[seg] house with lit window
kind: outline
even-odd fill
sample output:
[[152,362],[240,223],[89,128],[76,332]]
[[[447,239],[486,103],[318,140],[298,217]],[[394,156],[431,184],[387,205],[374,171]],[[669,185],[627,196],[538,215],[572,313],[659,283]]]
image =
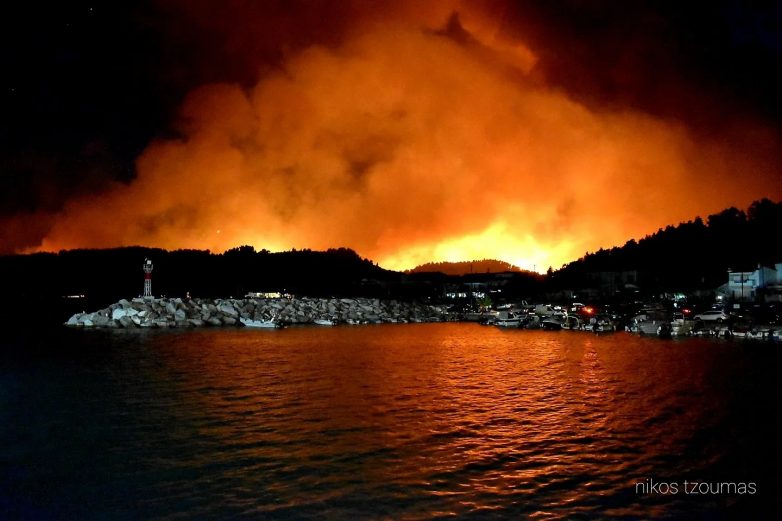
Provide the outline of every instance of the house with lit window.
[[728,281],[717,289],[717,293],[724,297],[735,300],[756,300],[762,297],[766,300],[775,300],[775,295],[782,295],[779,290],[782,286],[782,263],[777,263],[772,267],[759,265],[754,271],[738,271],[728,270]]

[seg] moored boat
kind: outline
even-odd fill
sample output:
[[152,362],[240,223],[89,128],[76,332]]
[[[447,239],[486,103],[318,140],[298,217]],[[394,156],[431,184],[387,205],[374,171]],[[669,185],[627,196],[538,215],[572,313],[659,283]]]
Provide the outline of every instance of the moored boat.
[[484,311],[476,312],[473,311],[465,313],[463,319],[467,321],[473,322],[486,323],[493,321],[499,315],[498,311]]
[[554,331],[563,329],[563,322],[554,316],[541,320],[540,325],[543,330]]
[[582,329],[583,325],[577,316],[573,315],[566,315],[562,324],[562,329],[573,330],[577,330]]
[[511,311],[500,311],[493,323],[495,325],[501,327],[513,327],[518,328],[520,325],[521,317],[515,313]]
[[590,331],[594,333],[600,333],[615,332],[617,329],[616,325],[611,317],[606,314],[600,314],[590,319],[589,322],[583,325],[583,329],[586,331]]
[[256,320],[245,318],[240,317],[240,321],[245,327],[258,328],[264,328],[271,329],[284,327],[274,319],[264,320]]
[[629,329],[631,332],[648,335],[660,335],[662,325],[664,331],[670,327],[670,321],[665,315],[664,311],[655,309],[644,310],[633,318]]
[[670,336],[685,336],[691,334],[694,326],[695,322],[687,318],[681,313],[675,312],[670,323]]

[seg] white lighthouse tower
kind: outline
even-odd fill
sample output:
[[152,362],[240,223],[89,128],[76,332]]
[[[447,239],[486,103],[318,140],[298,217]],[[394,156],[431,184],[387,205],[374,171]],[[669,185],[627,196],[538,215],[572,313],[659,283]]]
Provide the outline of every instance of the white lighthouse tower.
[[143,269],[145,274],[144,279],[144,285],[143,296],[151,298],[152,297],[151,286],[151,275],[153,268],[153,264],[150,258],[145,258]]

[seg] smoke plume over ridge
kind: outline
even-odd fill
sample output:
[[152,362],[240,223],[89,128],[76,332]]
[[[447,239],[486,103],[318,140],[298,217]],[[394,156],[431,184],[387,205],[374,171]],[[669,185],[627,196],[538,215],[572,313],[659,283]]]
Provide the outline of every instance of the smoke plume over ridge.
[[[266,56],[256,63],[242,50],[241,67],[256,66],[253,84],[211,83],[190,92],[181,108],[175,138],[155,140],[137,160],[137,178],[94,196],[72,199],[55,217],[38,250],[137,244],[170,248],[207,248],[217,252],[243,243],[266,249],[349,247],[389,268],[404,269],[429,261],[498,258],[526,268],[557,266],[596,248],[613,245],[701,213],[767,196],[779,197],[778,166],[773,163],[778,144],[775,135],[754,122],[736,122],[707,137],[675,119],[658,117],[636,109],[590,104],[547,82],[537,52],[506,26],[501,3],[423,2],[362,9],[359,4],[345,3],[349,18],[318,41],[298,41],[282,50],[271,67]],[[250,39],[253,26],[266,27],[258,17],[248,16],[235,33]]]

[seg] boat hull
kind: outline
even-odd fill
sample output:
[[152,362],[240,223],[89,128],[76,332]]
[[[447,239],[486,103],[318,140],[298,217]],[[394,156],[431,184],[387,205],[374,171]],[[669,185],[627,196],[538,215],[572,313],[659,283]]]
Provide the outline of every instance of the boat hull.
[[520,324],[520,318],[514,318],[512,319],[499,319],[494,322],[494,325],[501,327],[507,327],[518,328]]
[[254,328],[275,329],[283,327],[277,322],[273,320],[262,321],[243,318],[240,318],[240,322],[246,327]]

